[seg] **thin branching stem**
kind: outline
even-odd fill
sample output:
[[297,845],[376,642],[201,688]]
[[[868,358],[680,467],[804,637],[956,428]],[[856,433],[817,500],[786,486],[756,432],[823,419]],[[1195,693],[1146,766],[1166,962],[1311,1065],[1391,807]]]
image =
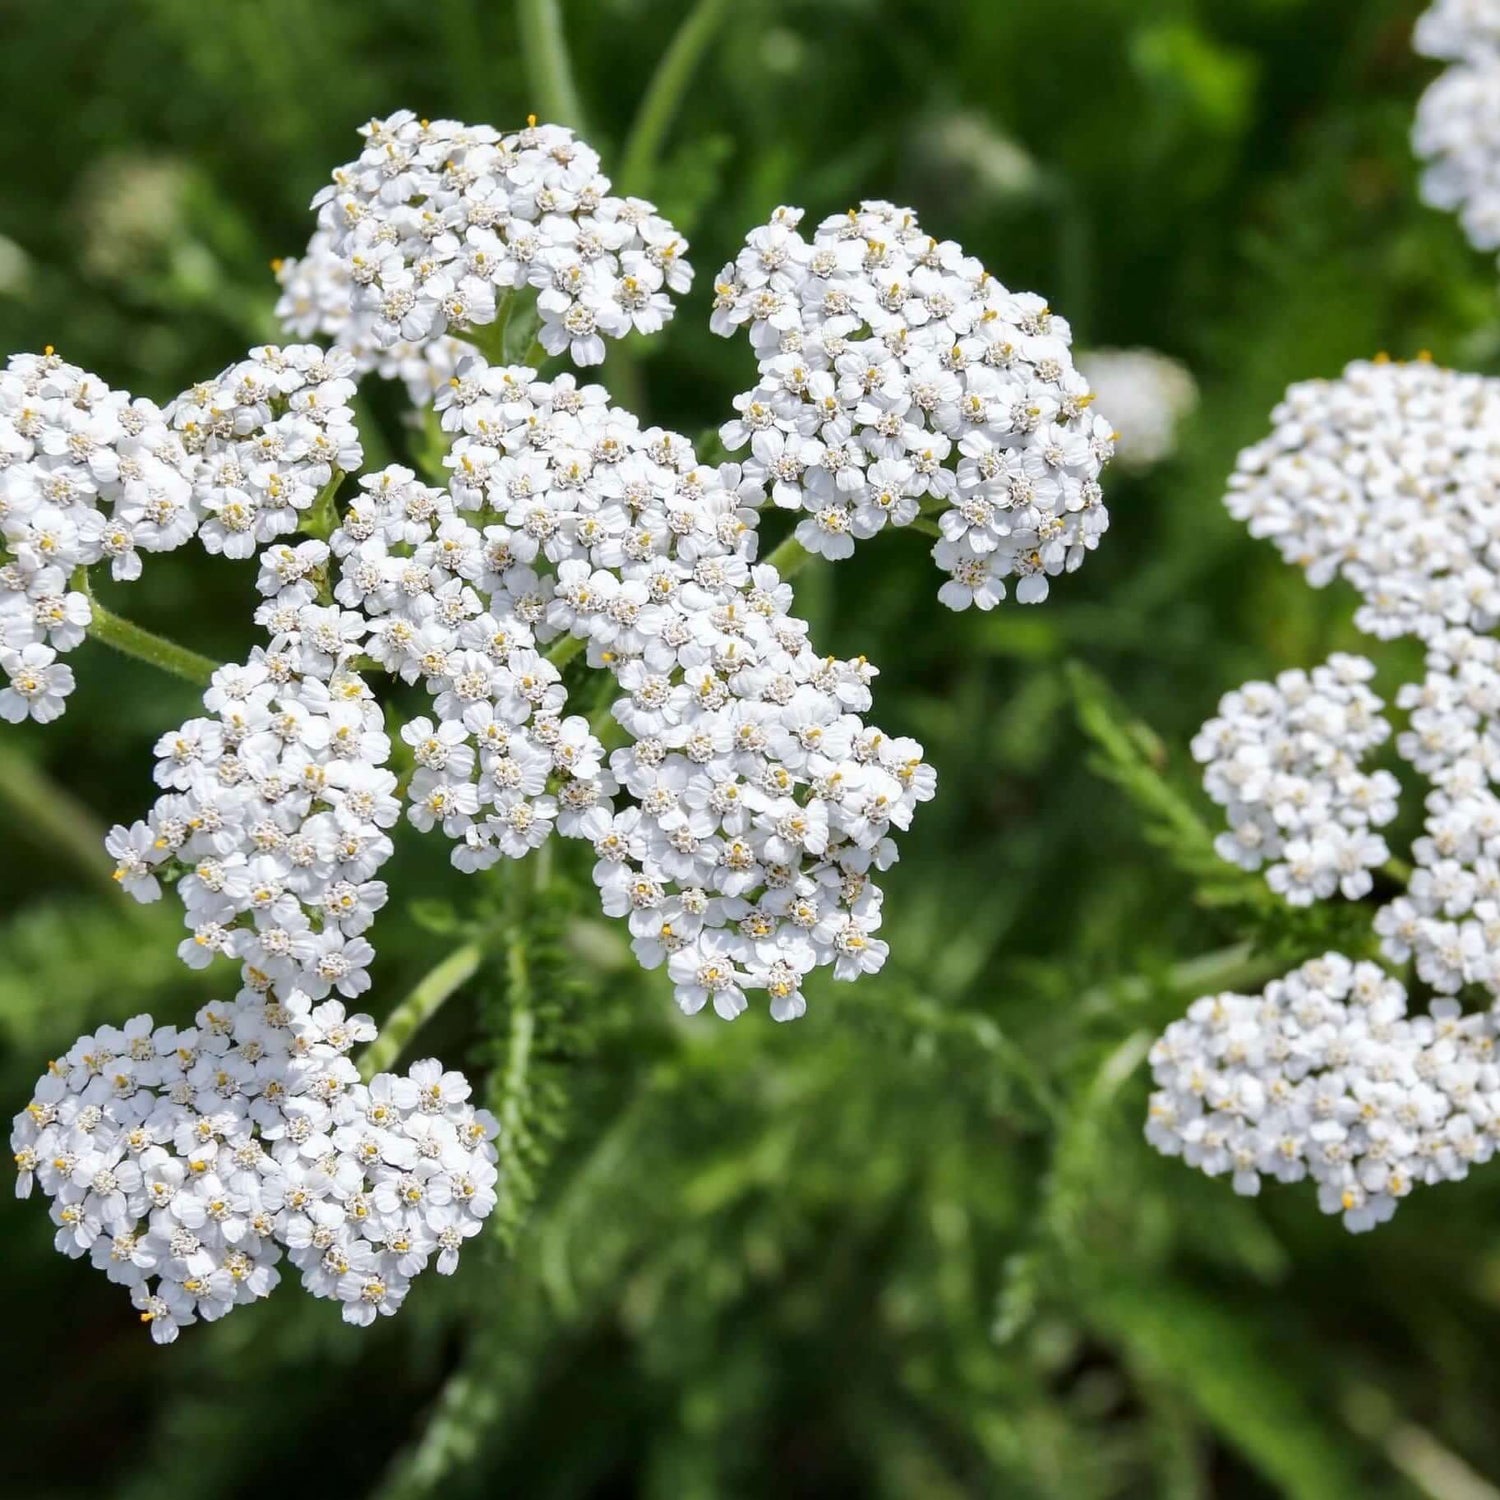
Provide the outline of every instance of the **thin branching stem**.
[[110,611],[92,596],[86,573],[81,568],[74,576],[74,587],[90,596],[91,616],[87,634],[105,645],[199,686],[208,686],[220,663],[154,633]]
[[359,1061],[360,1075],[366,1080],[391,1067],[415,1033],[478,971],[484,955],[483,946],[477,941],[471,941],[456,949],[426,974],[383,1023],[379,1037],[366,1048]]
[[814,558],[816,554],[810,552],[798,542],[793,534],[786,537],[763,561],[776,569],[783,580],[790,578]]

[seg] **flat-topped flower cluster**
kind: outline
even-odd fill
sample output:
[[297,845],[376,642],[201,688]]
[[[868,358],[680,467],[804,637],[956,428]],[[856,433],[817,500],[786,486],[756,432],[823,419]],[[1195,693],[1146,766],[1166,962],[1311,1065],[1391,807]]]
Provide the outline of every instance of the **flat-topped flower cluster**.
[[469,1083],[432,1061],[415,1063],[404,1077],[385,1072],[364,1083],[348,1053],[377,1034],[370,1018],[292,990],[285,1004],[272,997],[205,1005],[191,1027],[157,1026],[148,1014],[81,1038],[44,1074],[11,1133],[21,1197],[37,1186],[50,1199],[58,1250],[90,1262],[129,1292],[156,1343],[172,1342],[183,1325],[214,1320],[275,1290],[284,1255],[312,1295],[339,1301],[345,1321],[364,1325],[399,1308],[415,1276],[432,1263],[446,1275],[496,1202],[496,1121],[469,1103]]
[[1421,97],[1412,136],[1414,151],[1428,163],[1422,178],[1422,197],[1434,207],[1458,212],[1465,233],[1477,250],[1500,250],[1500,7],[1495,0],[1439,0],[1418,20],[1414,43],[1419,52],[1449,64]]
[[542,347],[581,366],[604,359],[604,339],[659,331],[674,312],[669,293],[683,294],[692,282],[683,238],[647,201],[612,195],[597,154],[565,127],[533,124],[514,134],[447,120],[425,121],[404,110],[361,128],[366,145],[358,159],[334,171],[332,183],[314,198],[321,232],[310,274],[342,267],[352,291],[352,323],[336,293],[300,288],[293,296],[325,311],[318,328],[363,349],[389,350],[400,344],[426,347],[453,328],[472,330],[492,324],[505,308],[508,293],[527,287],[536,289]]
[[751,448],[744,472],[780,507],[803,512],[795,537],[807,550],[833,558],[849,556],[857,540],[934,515],[941,532],[932,557],[950,578],[938,595],[950,608],[992,608],[1005,594],[1009,578],[1023,604],[1046,599],[1050,577],[1077,568],[1108,526],[1098,475],[1114,449],[1111,424],[1092,410],[1088,383],[1072,365],[1069,327],[1038,295],[1010,292],[956,244],[926,235],[912,212],[880,201],[822,221],[810,242],[798,230],[802,210],[783,208],[753,234],[716,282],[713,327],[724,335],[746,326],[759,363],[759,384],[734,401],[739,415],[721,430],[728,449]]
[[1500,1070],[1495,1057],[1496,1020],[1487,1013],[1461,1015],[1455,1002],[1438,1002],[1427,1015],[1408,1016],[1406,990],[1379,966],[1330,953],[1269,984],[1262,995],[1217,994],[1197,1000],[1153,1047],[1150,1060],[1158,1090],[1151,1097],[1146,1137],[1159,1149],[1214,1177],[1230,1174],[1237,1193],[1256,1194],[1263,1180],[1316,1183],[1319,1207],[1355,1232],[1386,1222],[1415,1186],[1463,1179],[1472,1165],[1490,1160],[1500,1139]]
[[335,474],[358,468],[362,455],[351,409],[353,361],[344,353],[304,345],[258,348],[213,379],[186,392],[165,409],[115,390],[54,354],[13,356],[0,380],[0,668],[8,684],[0,693],[0,718],[54,720],[75,686],[71,668],[56,659],[82,643],[92,618],[92,604],[78,571],[106,561],[115,580],[136,580],[142,573],[141,553],[172,551],[197,537],[207,551],[241,559],[296,528]]
[[[1273,415],[1273,436],[1242,454],[1226,500],[1229,510],[1321,585],[1341,576],[1359,592],[1355,625],[1375,637],[1416,636],[1426,647],[1426,677],[1398,688],[1395,706],[1408,716],[1394,748],[1429,784],[1423,834],[1412,843],[1412,871],[1392,861],[1378,829],[1394,820],[1399,786],[1393,774],[1361,764],[1390,735],[1367,659],[1347,655],[1229,693],[1193,744],[1210,795],[1227,809],[1232,829],[1215,846],[1232,864],[1266,871],[1269,884],[1292,904],[1369,894],[1377,871],[1401,889],[1372,918],[1381,954],[1443,998],[1473,986],[1500,1002],[1500,728],[1500,643],[1486,633],[1500,623],[1500,382],[1440,369],[1427,361],[1354,363],[1339,380],[1297,384]],[[1428,1016],[1406,1017],[1406,990],[1377,967],[1331,954],[1270,986],[1263,997],[1208,996],[1170,1028],[1152,1056],[1158,1083],[1147,1138],[1212,1175],[1233,1171],[1239,1191],[1256,1191],[1263,1176],[1318,1181],[1322,1206],[1356,1230],[1384,1221],[1413,1184],[1455,1179],[1492,1154],[1500,1126],[1493,1013],[1462,1014],[1458,1001],[1441,998]]]
[[1384,838],[1373,831],[1390,823],[1396,815],[1399,784],[1389,771],[1363,772],[1361,762],[1390,735],[1390,724],[1380,715],[1381,701],[1365,684],[1374,677],[1374,665],[1362,657],[1337,653],[1310,674],[1294,668],[1279,674],[1274,683],[1251,682],[1226,695],[1192,744],[1193,755],[1204,765],[1204,789],[1226,811],[1232,832],[1220,835],[1214,847],[1222,858],[1252,872],[1267,865],[1266,882],[1292,905],[1307,905],[1338,893],[1356,900],[1372,888],[1371,872],[1390,858]]
[[1361,596],[1354,623],[1364,632],[1385,639],[1411,634],[1426,640],[1458,624],[1486,632],[1500,622],[1500,499],[1500,380],[1442,369],[1426,359],[1407,364],[1381,360],[1352,362],[1338,379],[1294,384],[1272,414],[1273,433],[1241,454],[1225,501],[1230,513],[1257,537],[1266,537],[1319,588],[1340,576]]

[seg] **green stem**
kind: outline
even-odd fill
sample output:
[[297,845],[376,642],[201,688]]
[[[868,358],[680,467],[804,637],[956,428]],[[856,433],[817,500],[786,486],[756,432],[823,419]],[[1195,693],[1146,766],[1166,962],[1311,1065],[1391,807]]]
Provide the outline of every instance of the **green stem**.
[[549,357],[538,336],[533,338],[519,363],[539,373]]
[[1409,885],[1413,874],[1412,865],[1396,856],[1391,856],[1381,868],[1382,872],[1394,882],[1404,888]]
[[87,633],[93,638],[125,654],[200,686],[207,686],[221,664],[153,633],[113,613],[93,597],[86,573],[80,568],[73,576],[73,586],[90,597],[91,617]]
[[511,924],[507,939],[507,980],[506,999],[509,1016],[509,1026],[499,1120],[499,1139],[511,1146],[523,1139],[524,1132],[524,1108],[535,1027],[535,1015],[532,1005],[529,961],[526,949],[525,919]]
[[10,807],[17,823],[34,834],[37,847],[60,850],[100,889],[108,889],[113,897],[120,890],[111,877],[111,864],[104,850],[104,827],[97,825],[91,812],[8,744],[0,743],[0,800]]
[[546,653],[546,659],[561,671],[586,648],[588,638],[566,635],[557,640]]
[[769,554],[762,561],[776,569],[783,580],[788,579],[814,559],[815,555],[802,546],[796,539],[794,534],[790,534]]
[[307,536],[326,541],[341,522],[335,499],[335,495],[345,476],[342,471],[334,469],[328,482],[323,486],[302,518],[301,529]]
[[410,1039],[477,971],[483,959],[483,947],[478,941],[472,941],[455,950],[426,974],[383,1023],[380,1036],[366,1048],[359,1061],[361,1077],[367,1081],[376,1074],[387,1069],[395,1062]]
[[525,75],[537,99],[540,114],[547,123],[566,125],[581,133],[586,129],[583,112],[573,73],[563,28],[561,0],[517,0],[519,38]]
[[651,191],[661,147],[701,58],[729,10],[729,0],[699,0],[684,19],[658,65],[639,106],[625,146],[619,178],[619,191],[627,195],[647,196]]
[[422,408],[419,440],[412,443],[412,456],[417,468],[428,483],[446,486],[451,476],[444,461],[449,449],[449,434],[442,428],[440,415],[433,405]]

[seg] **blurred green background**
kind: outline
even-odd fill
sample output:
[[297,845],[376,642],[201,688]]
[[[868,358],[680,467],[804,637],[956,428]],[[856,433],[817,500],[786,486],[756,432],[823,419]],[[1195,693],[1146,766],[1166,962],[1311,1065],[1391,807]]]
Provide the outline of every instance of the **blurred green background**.
[[[602,370],[655,420],[700,434],[753,379],[747,350],[707,333],[711,277],[749,228],[784,201],[820,216],[868,195],[907,202],[1011,285],[1046,293],[1086,346],[1149,344],[1187,362],[1204,393],[1177,457],[1144,477],[1105,476],[1115,529],[1043,608],[950,616],[918,538],[890,534],[797,583],[819,643],[878,662],[877,720],[924,742],[941,778],[887,884],[891,963],[879,980],[815,989],[803,1023],[681,1021],[661,975],[639,976],[586,905],[550,900],[537,944],[544,1024],[518,1093],[517,1207],[451,1279],[423,1278],[399,1319],[362,1333],[294,1289],[159,1351],[101,1275],[55,1254],[43,1204],[5,1204],[7,1403],[0,1486],[5,1497],[720,1497],[1500,1496],[1500,1166],[1416,1199],[1375,1236],[1351,1238],[1296,1188],[1250,1203],[1149,1151],[1141,1139],[1145,1043],[1202,988],[1261,981],[1343,933],[1273,920],[1245,883],[1214,884],[1187,738],[1229,686],[1354,645],[1346,595],[1314,592],[1225,517],[1218,500],[1237,448],[1260,435],[1284,385],[1381,350],[1500,370],[1495,267],[1418,199],[1406,132],[1432,67],[1410,53],[1414,0],[734,0],[711,31],[648,188],[691,239],[698,286],[668,333]],[[270,257],[301,249],[311,193],[356,150],[355,125],[400,107],[510,127],[542,104],[508,0],[7,0],[0,15],[0,347],[59,350],[114,383],[163,400],[272,334]],[[66,718],[0,734],[0,1089],[15,1110],[44,1062],[85,1028],[144,1009],[181,1021],[208,991],[175,962],[172,913],[128,908],[110,888],[92,831],[146,809],[154,736],[193,711],[192,689],[87,644]],[[613,171],[652,73],[691,8],[683,0],[568,0],[563,15],[590,137]],[[152,560],[123,611],[212,655],[244,654],[248,571],[186,553]],[[445,951],[444,913],[472,896],[431,843],[404,836],[394,863],[372,1008],[377,1016]],[[451,1004],[418,1045],[498,1080],[506,1070],[507,996],[483,982]],[[400,443],[390,408],[372,441]]]

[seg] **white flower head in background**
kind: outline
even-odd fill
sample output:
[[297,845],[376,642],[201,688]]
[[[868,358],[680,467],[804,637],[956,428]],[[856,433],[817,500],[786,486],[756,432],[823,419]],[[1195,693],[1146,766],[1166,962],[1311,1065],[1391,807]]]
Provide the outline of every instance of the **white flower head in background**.
[[720,434],[730,451],[749,447],[744,474],[772,504],[803,513],[795,534],[805,549],[837,560],[885,527],[938,522],[934,561],[950,578],[938,597],[951,608],[993,608],[1013,578],[1018,601],[1044,600],[1052,577],[1077,568],[1108,526],[1098,475],[1113,451],[1113,427],[1092,410],[1092,394],[1071,360],[1069,326],[1037,295],[1010,292],[956,245],[924,234],[911,210],[868,202],[822,222],[810,242],[799,231],[802,210],[783,208],[755,232],[716,282],[712,327],[726,336],[745,326],[759,363],[759,384],[734,402],[739,415]]
[[1198,405],[1198,387],[1187,367],[1169,356],[1148,348],[1098,348],[1079,352],[1076,364],[1117,431],[1115,462],[1125,470],[1139,472],[1155,466],[1173,455],[1177,447],[1179,427]]
[[1304,906],[1338,894],[1353,901],[1372,889],[1371,872],[1389,859],[1389,848],[1376,830],[1395,818],[1400,784],[1388,771],[1364,772],[1361,762],[1390,735],[1390,725],[1381,715],[1382,702],[1365,684],[1374,676],[1374,665],[1360,656],[1336,655],[1310,674],[1296,669],[1281,672],[1274,683],[1251,682],[1226,695],[1192,744],[1193,755],[1204,765],[1204,789],[1226,812],[1232,829],[1215,840],[1220,857],[1248,871],[1267,867],[1266,882],[1292,905]]
[[1380,910],[1374,921],[1385,955],[1395,963],[1414,961],[1419,979],[1441,994],[1457,994],[1465,985],[1478,985],[1500,1000],[1500,797],[1500,641],[1456,629],[1430,643],[1425,680],[1401,688],[1396,703],[1409,713],[1409,728],[1396,740],[1399,753],[1430,781],[1423,835],[1411,847],[1415,868],[1405,893]]
[[1500,557],[1495,540],[1500,527],[1500,380],[1445,370],[1424,359],[1411,363],[1356,361],[1337,379],[1295,383],[1273,412],[1271,436],[1241,453],[1224,503],[1254,536],[1270,538],[1287,561],[1302,567],[1316,587],[1342,576],[1362,596],[1354,623],[1380,639],[1409,634],[1428,639],[1456,625],[1486,632],[1500,622]]
[[1408,1017],[1405,988],[1376,964],[1329,953],[1270,983],[1262,995],[1219,994],[1199,999],[1154,1045],[1150,1058],[1157,1090],[1151,1097],[1146,1136],[1157,1149],[1215,1177],[1230,1175],[1236,1192],[1253,1196],[1267,1177],[1286,1183],[1312,1179],[1322,1212],[1342,1215],[1345,1227],[1358,1233],[1386,1221],[1415,1186],[1462,1180],[1471,1166],[1493,1157],[1500,1128],[1500,1072],[1493,1063],[1496,1023],[1490,1014],[1460,1015],[1455,1002],[1438,1002],[1429,1015]]
[[1440,0],[1419,19],[1413,41],[1418,52],[1450,63],[1420,98],[1412,137],[1414,150],[1428,164],[1422,178],[1422,197],[1433,207],[1458,213],[1465,233],[1477,250],[1500,250],[1500,5],[1494,0]]

